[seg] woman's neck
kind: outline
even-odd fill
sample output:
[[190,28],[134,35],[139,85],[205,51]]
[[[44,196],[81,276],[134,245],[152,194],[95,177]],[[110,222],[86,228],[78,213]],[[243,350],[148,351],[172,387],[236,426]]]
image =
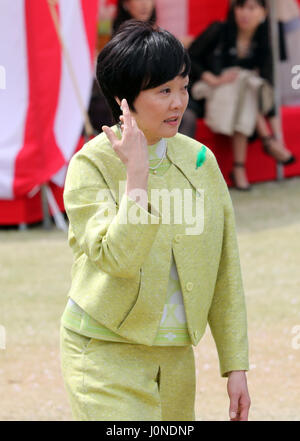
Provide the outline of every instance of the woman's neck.
[[158,143],[162,140],[162,138],[150,139],[147,138],[147,145],[150,146],[154,145]]
[[238,30],[237,36],[237,40],[240,41],[242,41],[244,43],[250,43],[255,33],[255,30],[246,31],[242,30]]

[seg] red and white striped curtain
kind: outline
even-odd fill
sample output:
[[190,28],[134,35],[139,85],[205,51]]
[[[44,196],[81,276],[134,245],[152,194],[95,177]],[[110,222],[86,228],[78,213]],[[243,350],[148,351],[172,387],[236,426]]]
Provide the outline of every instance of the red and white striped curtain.
[[[2,79],[5,73],[5,88],[0,89],[0,199],[10,200],[28,194],[45,182],[51,181],[59,186],[63,186],[67,165],[76,148],[83,126],[83,118],[62,49],[51,16],[47,0],[0,0],[1,9],[0,22],[0,72]],[[93,71],[93,62],[96,34],[99,0],[58,0],[56,6],[64,42],[70,57],[84,105],[88,107]],[[211,20],[224,18],[228,0],[157,0],[158,18],[159,24],[172,32],[179,37],[200,32]]]
[[188,35],[196,36],[201,32],[212,22],[216,20],[225,20],[229,5],[229,0],[156,0],[158,15],[158,22],[160,26],[170,31],[179,38],[182,38]]
[[[0,224],[14,224],[24,222],[34,222],[41,219],[40,186],[48,181],[58,197],[60,208],[63,209],[62,193],[67,165],[77,148],[83,126],[83,118],[63,52],[49,10],[48,0],[0,0]],[[93,63],[96,40],[96,26],[102,7],[117,4],[115,0],[49,0],[55,3],[63,38],[70,58],[84,106],[88,107],[94,68]],[[222,19],[226,16],[229,0],[156,0],[159,25],[171,31],[179,38],[189,35],[197,35],[213,20]]]
[[[0,0],[0,62],[2,77],[0,92],[0,199],[11,200],[28,194],[45,182],[52,181],[63,187],[66,167],[76,148],[83,126],[83,117],[63,53],[50,12],[48,0]],[[58,0],[55,6],[59,21],[64,42],[69,56],[83,104],[87,107],[90,95],[94,66],[94,53],[99,0]]]

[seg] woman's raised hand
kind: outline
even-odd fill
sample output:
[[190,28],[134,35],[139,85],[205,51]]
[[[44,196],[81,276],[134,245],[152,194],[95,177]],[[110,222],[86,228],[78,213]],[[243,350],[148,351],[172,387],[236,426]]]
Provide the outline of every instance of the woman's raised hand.
[[135,119],[131,114],[127,101],[124,98],[121,103],[121,107],[123,114],[120,118],[122,123],[121,127],[122,133],[122,138],[119,140],[112,130],[112,129],[107,126],[103,126],[102,129],[111,143],[112,147],[128,170],[146,172],[148,173],[149,167],[149,162],[147,144],[146,138],[143,132],[139,129]]
[[215,75],[209,71],[205,71],[202,75],[201,79],[205,81],[208,84],[213,87],[217,87],[223,84],[229,83],[234,81],[236,80],[238,75],[239,69],[234,67],[234,68],[229,69],[219,75]]
[[220,75],[220,84],[223,84],[230,83],[236,80],[238,76],[239,72],[239,68],[234,68],[236,67],[229,69],[224,72]]
[[135,200],[136,200],[136,195],[131,193],[137,189],[144,190],[141,197],[137,196],[139,199],[138,204],[141,205],[146,211],[148,208],[148,202],[147,187],[149,172],[149,163],[147,141],[143,132],[139,129],[135,119],[131,114],[127,101],[124,98],[121,103],[121,107],[123,114],[120,118],[122,122],[121,131],[122,129],[122,137],[120,140],[108,126],[103,126],[102,129],[111,143],[112,147],[126,167],[127,169],[127,173],[126,194]]

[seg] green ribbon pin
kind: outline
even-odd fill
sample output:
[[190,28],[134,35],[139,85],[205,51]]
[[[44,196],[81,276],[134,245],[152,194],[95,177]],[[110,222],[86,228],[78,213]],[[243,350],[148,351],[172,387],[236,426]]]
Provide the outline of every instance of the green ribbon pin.
[[206,150],[207,150],[206,146],[202,145],[202,147],[199,151],[197,155],[196,169],[202,165],[206,158]]

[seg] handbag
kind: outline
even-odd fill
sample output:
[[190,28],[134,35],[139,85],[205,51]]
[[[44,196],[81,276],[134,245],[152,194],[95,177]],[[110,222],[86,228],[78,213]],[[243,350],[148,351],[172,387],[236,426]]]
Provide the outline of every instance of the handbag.
[[272,86],[265,80],[258,76],[257,72],[245,69],[239,69],[238,75],[235,81],[214,87],[200,80],[194,84],[191,90],[192,97],[196,100],[206,98],[205,109],[205,116],[204,120],[206,124],[213,132],[229,136],[233,136],[234,132],[238,131],[246,136],[251,136],[255,128],[258,112],[266,114],[271,110],[274,100]]

